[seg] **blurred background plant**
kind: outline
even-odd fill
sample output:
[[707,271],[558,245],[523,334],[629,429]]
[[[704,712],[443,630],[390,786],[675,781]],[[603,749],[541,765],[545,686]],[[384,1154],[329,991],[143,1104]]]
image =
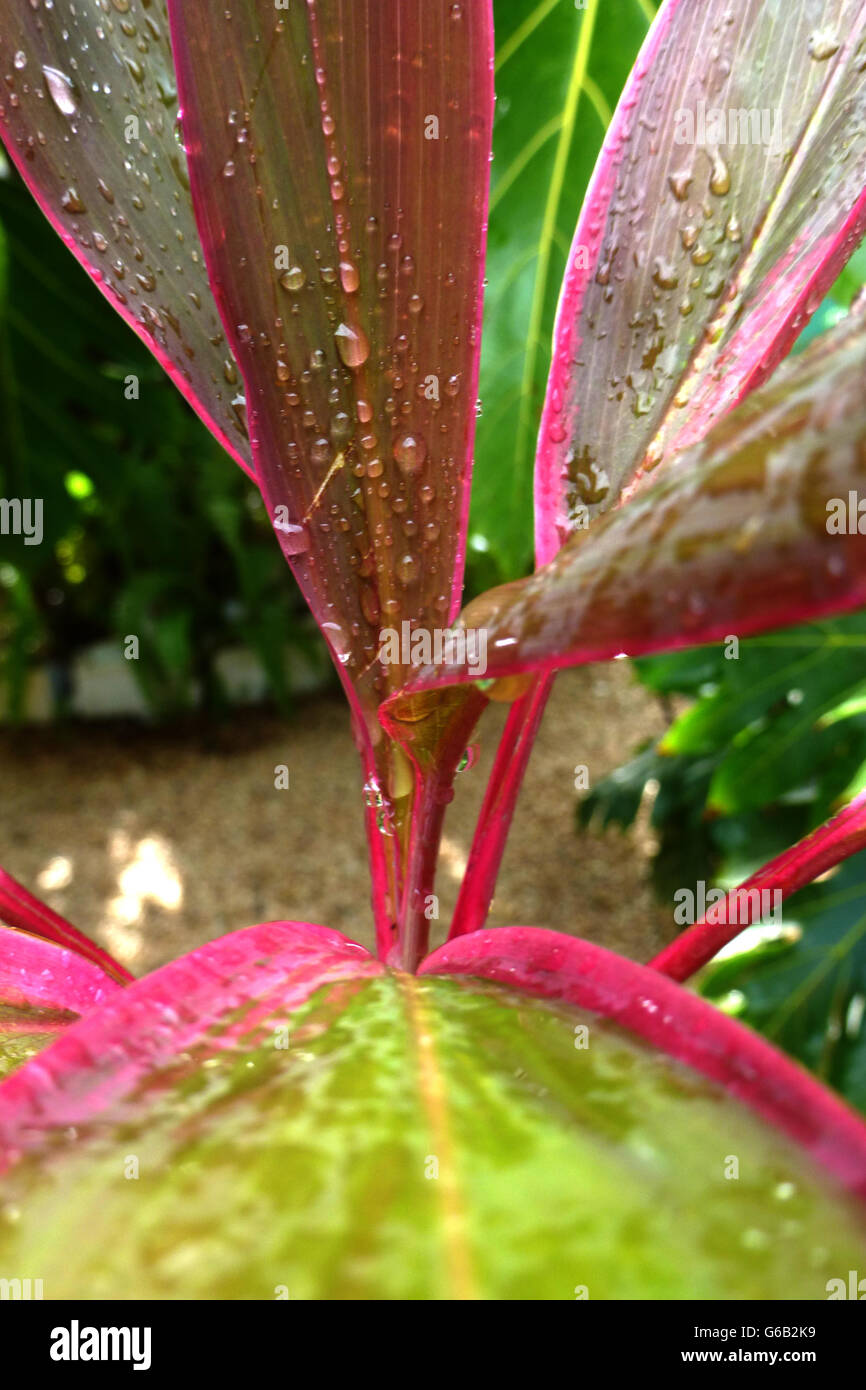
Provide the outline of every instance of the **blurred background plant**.
[[20,536],[0,535],[0,706],[11,720],[26,714],[28,674],[39,664],[48,674],[56,712],[64,713],[72,696],[71,674],[77,654],[109,641],[120,660],[126,635],[139,637],[139,659],[128,663],[149,708],[156,715],[172,714],[198,704],[215,710],[226,699],[219,658],[242,643],[257,657],[269,696],[285,707],[290,699],[292,660],[325,674],[318,638],[290,581],[255,487],[225,456],[145,350],[79,269],[14,173],[4,167],[0,190],[0,496],[43,499],[44,541],[27,547]]

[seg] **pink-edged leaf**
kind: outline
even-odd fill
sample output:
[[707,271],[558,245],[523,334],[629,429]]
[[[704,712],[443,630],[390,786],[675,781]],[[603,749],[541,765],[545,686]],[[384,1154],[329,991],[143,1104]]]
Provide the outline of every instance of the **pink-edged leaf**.
[[82,957],[76,949],[68,949],[0,925],[0,1077],[5,1076],[53,1040],[56,1035],[120,990],[120,985],[95,963]]
[[[338,980],[371,978],[384,968],[360,946],[331,929],[304,923],[276,922],[252,927],[205,945],[113,995],[33,1065],[20,1071],[0,1088],[0,1162],[10,1162],[52,1128],[83,1123],[105,1105],[130,1091],[144,1076],[173,1061],[188,1048],[208,1044],[216,1051],[231,1049],[241,1037],[252,1038],[266,1020],[298,1008],[316,989]],[[87,1070],[88,1059],[111,1058],[108,1065]]]
[[[602,1018],[485,981],[384,970],[358,947],[326,929],[284,923],[250,929],[202,948],[105,1002],[0,1086],[0,1135],[7,1160],[0,1211],[0,1267],[11,1273],[38,1270],[46,1298],[194,1298],[392,1299],[574,1298],[578,1280],[593,1298],[826,1297],[827,1278],[861,1263],[864,1233],[855,1201],[803,1151],[720,1088]],[[807,1096],[799,1129],[818,1152],[811,1121],[825,1138],[841,1131],[837,1117]],[[725,1159],[733,1150],[741,1162],[741,1182],[723,1182]],[[742,1237],[757,1227],[766,1242],[757,1259]],[[679,998],[684,992],[654,972],[644,972]],[[843,1134],[841,1159],[857,1149]]]
[[780,892],[782,901],[848,858],[866,848],[866,793],[863,793],[834,817],[757,871],[710,909],[704,918],[679,936],[650,962],[651,967],[678,981],[688,979],[748,926],[760,921],[764,903],[771,901],[762,894]]
[[242,412],[237,405],[243,389],[214,304],[193,214],[186,163],[177,125],[178,103],[164,0],[126,0],[113,6],[58,0],[51,4],[9,0],[3,5],[0,46],[5,85],[0,100],[0,135],[19,172],[59,235],[110,302],[146,344],[208,427],[247,472],[253,472]]
[[866,221],[866,5],[860,0],[706,3],[666,0],[654,22],[609,128],[575,235],[558,309],[552,366],[540,433],[536,472],[536,545],[539,564],[546,563],[576,526],[613,504],[629,480],[704,436],[719,416],[765,379],[780,360],[863,234]]
[[271,0],[245,0],[229,9],[206,0],[168,0],[197,223],[222,316],[246,383],[248,422],[256,466],[280,543],[337,659],[344,680],[362,690],[368,711],[401,680],[402,662],[377,661],[382,628],[443,628],[459,606],[477,383],[492,111],[492,24],[489,0],[455,6],[448,0],[323,0],[276,10]]
[[796,1064],[745,1027],[659,973],[591,943],[543,928],[518,926],[474,933],[446,944],[425,960],[420,973],[468,975],[490,980],[548,1000],[558,1000],[603,1015],[715,1081],[804,1146],[814,1158],[861,1198],[866,1199],[866,1124]]
[[[568,543],[548,566],[527,580],[493,590],[466,607],[461,623],[487,632],[487,677],[491,678],[591,661],[626,653],[633,655],[738,636],[854,608],[866,602],[866,524],[860,499],[866,494],[866,312],[852,313],[718,424],[704,441],[683,452],[654,487],[643,490]],[[465,661],[421,671],[412,688],[472,678]]]
[[0,922],[60,945],[88,960],[119,983],[130,982],[133,977],[119,962],[47,905],[33,895],[8,873],[0,867]]
[[121,991],[123,987],[95,963],[84,958],[76,951],[4,926],[0,926],[0,997],[4,1006],[32,1007],[83,1015]]

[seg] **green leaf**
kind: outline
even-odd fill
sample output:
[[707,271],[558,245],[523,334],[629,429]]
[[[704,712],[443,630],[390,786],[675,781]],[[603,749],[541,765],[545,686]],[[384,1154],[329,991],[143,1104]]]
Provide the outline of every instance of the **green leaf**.
[[532,472],[540,412],[550,361],[554,314],[574,228],[605,130],[655,8],[645,0],[592,0],[582,11],[563,0],[494,0],[497,105],[494,127],[494,146],[480,390],[483,412],[478,425],[469,546],[483,544],[498,563],[500,579],[526,570],[532,555]]
[[[39,1269],[47,1297],[430,1299],[467,1298],[629,1298],[825,1298],[826,1281],[863,1261],[863,1243],[850,1206],[781,1138],[717,1089],[596,1018],[469,981],[387,975],[329,985],[292,1015],[258,1012],[230,1045],[225,1034],[234,1014],[217,1015],[183,1052],[125,1086],[87,1122],[76,1113],[92,1082],[82,1073],[47,1101],[77,1132],[53,1132],[6,1177],[0,1216],[0,1263],[5,1271]],[[275,1025],[288,1023],[289,1047],[275,1044]],[[724,1178],[731,1153],[739,1160],[739,1180]],[[588,1047],[577,1045],[582,1025],[588,1028]],[[131,1042],[118,1035],[119,1061]]]

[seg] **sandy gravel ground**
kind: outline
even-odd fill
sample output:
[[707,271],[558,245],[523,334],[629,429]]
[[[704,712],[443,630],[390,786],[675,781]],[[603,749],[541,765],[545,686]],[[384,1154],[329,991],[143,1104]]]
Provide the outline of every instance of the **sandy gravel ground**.
[[[238,714],[217,728],[195,724],[158,730],[120,722],[0,731],[0,864],[140,974],[209,939],[249,924],[282,918],[320,921],[370,945],[372,937],[356,757],[340,697],[310,699],[289,722],[260,711]],[[575,832],[574,765],[586,764],[593,782],[623,760],[641,739],[663,731],[660,707],[634,681],[627,663],[617,662],[565,673],[557,683],[530,764],[493,908],[492,924],[541,924],[587,937],[645,961],[673,933],[667,914],[654,902],[647,880],[652,843],[644,815],[632,834]],[[441,940],[456,894],[504,708],[490,709],[481,728],[479,762],[460,775],[458,793],[449,812],[439,884],[441,918],[433,940]],[[274,768],[280,763],[289,767],[289,790],[274,789]]]

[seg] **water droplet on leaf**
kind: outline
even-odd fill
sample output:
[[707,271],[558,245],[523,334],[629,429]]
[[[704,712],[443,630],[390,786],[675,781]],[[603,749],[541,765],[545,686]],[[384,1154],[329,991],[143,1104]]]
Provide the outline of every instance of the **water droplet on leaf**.
[[334,335],[341,360],[349,368],[355,370],[361,367],[367,360],[370,354],[370,347],[368,339],[362,329],[352,327],[342,322],[335,331]]
[[49,93],[54,104],[60,113],[70,118],[78,112],[79,103],[75,88],[70,78],[59,69],[48,66],[43,66],[42,70],[45,77]]

